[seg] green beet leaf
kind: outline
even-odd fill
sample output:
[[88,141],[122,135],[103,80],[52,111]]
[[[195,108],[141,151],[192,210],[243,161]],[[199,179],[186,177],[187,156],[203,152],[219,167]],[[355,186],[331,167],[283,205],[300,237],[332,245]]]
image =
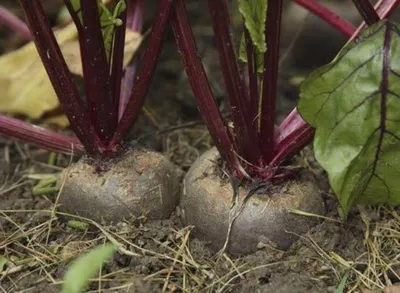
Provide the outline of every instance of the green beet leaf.
[[[265,36],[265,29],[267,6],[267,0],[239,0],[239,10],[242,15],[244,19],[244,23],[246,28],[249,32],[250,37],[254,45],[255,49],[257,72],[261,74],[263,73],[263,66],[264,54],[267,50]],[[247,58],[247,54],[244,33],[241,39],[239,53],[239,59],[246,63],[248,62]]]
[[108,61],[110,61],[111,56],[113,39],[114,35],[114,32],[117,27],[122,25],[122,20],[118,18],[122,12],[126,9],[126,4],[124,0],[119,0],[114,9],[112,14],[103,3],[104,2],[100,1],[98,3],[100,10],[100,19],[101,23],[104,42]]
[[[255,60],[256,60],[255,64],[257,71],[258,74],[262,75],[264,71],[264,53],[261,53],[256,47],[255,50]],[[244,33],[243,33],[241,38],[239,52],[239,58],[242,62],[247,63],[248,61],[247,55],[246,42]]]
[[387,203],[393,205],[400,204],[400,26],[391,22],[383,20],[371,26],[359,35],[356,40],[348,43],[331,63],[320,68],[312,73],[300,86],[300,100],[298,109],[303,118],[316,129],[314,144],[315,156],[323,168],[327,171],[332,189],[338,197],[345,218],[351,207],[359,203],[364,204]]
[[90,278],[94,277],[94,276],[100,269],[104,262],[108,260],[116,251],[116,247],[111,244],[106,244],[108,245],[103,245],[96,248],[86,254],[82,256],[72,263],[65,276],[63,285],[62,289],[62,293],[79,293],[83,292],[89,283]]
[[[99,11],[100,21],[104,43],[107,56],[107,60],[110,61],[110,55],[111,55],[114,32],[117,27],[122,25],[122,20],[118,18],[121,14],[126,8],[126,4],[124,0],[119,0],[115,6],[112,13],[102,1],[103,0],[97,0],[98,9]],[[80,0],[71,0],[71,3],[74,9],[77,13],[80,20],[82,23],[82,14],[80,4]]]
[[267,4],[267,0],[239,0],[239,10],[243,17],[245,25],[256,48],[262,53],[266,52],[265,28],[266,18]]

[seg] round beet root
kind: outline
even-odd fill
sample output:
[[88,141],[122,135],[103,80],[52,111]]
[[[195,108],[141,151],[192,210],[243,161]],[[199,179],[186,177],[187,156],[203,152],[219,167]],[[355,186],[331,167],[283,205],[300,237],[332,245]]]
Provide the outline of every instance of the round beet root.
[[83,158],[61,173],[60,182],[65,183],[58,201],[60,211],[89,218],[95,221],[117,222],[125,218],[145,216],[149,219],[161,219],[168,218],[177,204],[180,189],[179,174],[178,168],[160,154],[149,150],[133,150],[117,158],[106,162],[92,162],[94,159]]
[[[277,248],[285,250],[302,234],[306,232],[318,222],[314,218],[296,215],[290,212],[291,208],[318,214],[324,214],[325,208],[319,190],[311,175],[306,178],[294,180],[277,186],[271,186],[265,194],[255,194],[247,198],[242,210],[233,223],[228,244],[227,251],[233,254],[248,254],[256,251],[260,243],[275,244]],[[200,157],[192,166],[185,177],[183,192],[180,201],[181,214],[185,225],[194,225],[194,232],[197,237],[210,243],[211,247],[217,250],[222,248],[226,240],[229,223],[229,215],[232,204],[233,192],[230,182],[222,182],[220,177],[215,172],[216,168],[215,163],[220,157],[217,150],[213,148]],[[249,191],[241,188],[239,195],[239,206]]]

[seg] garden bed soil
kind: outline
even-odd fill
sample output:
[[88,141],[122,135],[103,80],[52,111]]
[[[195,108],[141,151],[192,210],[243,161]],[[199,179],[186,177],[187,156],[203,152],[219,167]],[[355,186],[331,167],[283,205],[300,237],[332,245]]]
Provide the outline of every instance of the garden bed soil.
[[[360,292],[360,287],[383,288],[388,281],[396,283],[399,269],[395,256],[400,252],[396,244],[399,238],[399,220],[396,211],[382,207],[354,211],[346,223],[341,223],[337,213],[336,200],[328,193],[324,193],[328,209],[327,219],[319,219],[319,223],[286,251],[281,251],[267,244],[261,245],[256,253],[242,257],[232,257],[226,254],[218,255],[191,235],[191,227],[183,227],[179,219],[179,211],[173,213],[169,220],[147,222],[145,216],[109,226],[91,221],[59,214],[54,209],[55,196],[32,196],[32,180],[23,178],[23,174],[52,172],[54,168],[43,163],[46,153],[5,141],[1,153],[10,153],[13,159],[9,162],[2,156],[3,173],[6,177],[6,183],[0,190],[0,256],[8,261],[0,273],[0,289],[4,292],[59,292],[63,277],[70,261],[94,247],[106,242],[120,243],[120,249],[111,262],[104,267],[99,276],[93,279],[87,292],[280,292],[284,293],[335,292],[342,280],[346,278],[346,289],[338,292]],[[82,231],[68,225],[69,218],[88,223],[88,228]],[[59,165],[68,164],[69,158],[60,156]],[[298,160],[307,159],[306,155]]]

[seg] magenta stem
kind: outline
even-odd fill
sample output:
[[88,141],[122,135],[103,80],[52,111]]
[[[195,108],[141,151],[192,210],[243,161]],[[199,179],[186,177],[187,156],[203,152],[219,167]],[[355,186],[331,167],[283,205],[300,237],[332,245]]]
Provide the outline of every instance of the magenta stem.
[[119,105],[120,101],[123,72],[124,55],[125,41],[127,17],[127,12],[125,9],[119,17],[123,23],[120,27],[116,28],[114,39],[114,43],[111,60],[112,58],[111,79],[112,101],[114,108],[113,112],[116,116],[115,117],[117,124],[119,120]]
[[195,42],[183,1],[181,0],[176,0],[175,8],[175,12],[171,22],[176,41],[183,60],[186,72],[194,94],[196,98],[199,110],[205,122],[217,148],[222,157],[234,175],[241,178],[245,177],[245,173],[239,162],[238,158],[234,150],[232,140],[226,127],[220,112],[217,106],[203,67],[201,62],[198,56]]
[[28,41],[32,40],[32,37],[30,33],[29,29],[25,23],[16,16],[12,14],[9,10],[4,7],[0,5],[0,25],[5,25],[11,29],[12,30],[16,32],[26,40]]
[[307,125],[303,125],[302,127],[296,127],[295,131],[291,132],[286,138],[285,140],[281,141],[280,146],[276,148],[274,156],[270,163],[269,167],[275,167],[280,165],[285,159],[289,158],[301,150],[310,142],[314,135],[315,131],[314,129]]
[[144,0],[130,0],[129,2],[128,0],[127,15],[127,28],[133,31],[140,32],[142,31],[143,27],[144,2]]
[[127,106],[129,102],[129,100],[132,94],[132,89],[135,79],[137,72],[139,59],[135,57],[128,65],[125,69],[124,76],[122,81],[120,98],[119,105],[118,113],[119,117],[118,116],[119,121],[120,121]]
[[[113,102],[110,73],[110,66],[107,57],[102,33],[98,8],[97,0],[86,0],[81,2],[81,8],[83,23],[83,36],[84,42],[79,45],[85,49],[85,60],[83,60],[83,75],[85,87],[86,98],[88,102],[88,110],[89,116],[94,126],[99,137],[104,144],[108,143],[111,139],[117,126],[117,117],[116,108]],[[123,46],[118,49],[123,52]]]
[[319,17],[332,26],[348,38],[352,36],[356,29],[350,22],[342,18],[329,9],[320,4],[315,0],[293,0],[299,5],[307,9],[314,14]]
[[[135,56],[125,69],[124,76],[123,74],[121,89],[118,112],[118,119],[120,120],[125,110],[130,98],[138,66],[139,56]],[[144,4],[143,0],[132,0],[127,2],[127,19],[126,28],[133,31],[137,32],[141,32],[143,28],[143,22]]]
[[225,84],[233,123],[234,141],[240,156],[251,165],[256,166],[262,166],[261,153],[258,144],[254,142],[257,141],[257,133],[253,127],[252,123],[255,118],[251,114],[249,98],[245,84],[240,74],[236,55],[230,33],[230,19],[227,4],[225,0],[208,0],[209,9],[215,35],[215,40],[219,56],[220,64]]
[[[375,9],[380,19],[385,19],[389,17],[398,6],[400,4],[400,0],[381,0],[375,5]],[[351,36],[351,40],[353,40],[367,25],[364,21],[357,29],[353,35]]]
[[288,138],[295,132],[302,132],[297,129],[302,129],[307,126],[311,128],[302,118],[298,112],[296,107],[284,120],[279,126],[279,127],[275,134],[274,141],[275,146],[274,149],[274,154],[275,154],[280,151],[283,145],[289,142]]
[[367,25],[371,25],[379,21],[380,19],[374,7],[369,1],[370,0],[353,0],[353,2],[355,6],[364,20]]
[[259,101],[258,75],[257,68],[257,55],[252,41],[249,32],[244,25],[244,33],[247,52],[247,66],[249,78],[249,86],[250,108],[250,117],[252,120],[252,128],[254,129],[254,133],[258,135],[259,131],[258,123]]
[[376,10],[380,18],[383,19],[388,18],[391,14],[397,7],[400,4],[400,0],[380,0],[375,6],[375,10]]
[[262,154],[265,163],[269,164],[273,157],[275,120],[276,99],[278,80],[279,51],[280,39],[280,30],[283,0],[268,0],[267,19],[265,38],[267,42],[267,51],[264,55],[264,72],[263,79],[261,108],[260,127],[259,141],[262,148]]
[[91,122],[85,110],[85,106],[81,100],[78,92],[63,56],[56,40],[53,32],[39,0],[19,0],[24,10],[29,28],[34,39],[40,57],[55,91],[60,101],[63,110],[67,116],[75,133],[84,146],[87,152],[91,155],[98,155],[102,153],[103,145],[99,139]]
[[155,23],[154,22],[149,40],[148,46],[144,55],[140,71],[135,81],[134,86],[125,111],[122,117],[112,140],[109,145],[110,148],[114,148],[118,146],[138,117],[151,83],[161,51],[166,29],[172,13],[174,0],[161,0],[157,11]]
[[70,154],[72,153],[81,155],[85,153],[85,150],[83,146],[76,137],[68,137],[41,127],[30,124],[17,119],[1,115],[0,116],[0,134],[5,135],[11,138],[34,144],[41,148],[51,151],[62,153]]

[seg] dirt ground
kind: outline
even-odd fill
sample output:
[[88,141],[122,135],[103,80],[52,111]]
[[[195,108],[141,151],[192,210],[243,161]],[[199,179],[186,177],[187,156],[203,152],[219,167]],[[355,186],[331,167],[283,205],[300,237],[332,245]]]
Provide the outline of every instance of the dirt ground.
[[[26,177],[30,174],[58,172],[70,164],[71,158],[59,154],[55,164],[48,164],[50,154],[34,147],[1,138],[0,143],[0,292],[38,292],[43,293],[60,292],[62,280],[69,263],[83,253],[105,242],[112,242],[120,246],[117,254],[92,281],[87,292],[276,292],[284,293],[335,292],[382,292],[386,286],[400,282],[400,218],[398,210],[384,206],[355,208],[345,223],[338,216],[336,199],[329,191],[325,175],[312,159],[312,151],[308,149],[300,155],[299,159],[315,172],[327,205],[327,214],[319,219],[319,224],[296,242],[287,252],[263,244],[256,253],[242,257],[233,257],[227,254],[218,255],[191,234],[192,227],[185,227],[179,222],[179,209],[167,220],[150,222],[144,217],[110,226],[85,219],[64,215],[58,212],[55,205],[56,196],[32,195],[32,187],[38,182]],[[142,144],[162,152],[185,172],[195,159],[212,145],[209,135],[201,122],[171,35],[169,35],[145,110],[131,136]],[[196,1],[189,1],[188,7],[198,39],[199,50],[210,76],[213,89],[224,110],[223,87],[213,61],[216,57],[209,28],[202,17]],[[278,104],[280,117],[294,106],[298,94],[290,79],[320,64],[309,62],[303,68],[295,67],[282,73]],[[2,29],[0,33],[3,42],[0,48],[3,52],[19,43]],[[88,223],[87,229],[82,230],[70,225],[71,218]]]
[[[280,251],[273,247],[264,245],[254,254],[236,258],[225,254],[221,256],[207,248],[207,244],[199,241],[191,235],[191,228],[182,226],[175,211],[169,220],[149,222],[144,217],[110,226],[88,220],[66,216],[58,213],[54,206],[55,197],[39,196],[32,195],[33,180],[26,179],[25,174],[54,172],[56,167],[46,165],[46,153],[11,142],[3,141],[2,154],[10,154],[12,160],[8,161],[6,156],[2,156],[3,175],[6,175],[5,183],[0,190],[0,289],[4,292],[60,292],[60,285],[69,262],[90,249],[105,242],[113,242],[121,247],[111,262],[104,267],[98,278],[93,279],[88,292],[281,292],[285,293],[328,292],[361,292],[360,288],[380,288],[399,281],[399,216],[396,210],[384,207],[356,209],[345,223],[341,222],[336,211],[336,200],[329,194],[325,194],[328,210],[326,217],[306,235],[301,235],[299,240],[287,251]],[[80,230],[69,225],[70,218],[88,223],[88,229]],[[68,164],[68,158],[59,156],[59,167]],[[344,279],[346,286],[342,291],[336,291]]]

